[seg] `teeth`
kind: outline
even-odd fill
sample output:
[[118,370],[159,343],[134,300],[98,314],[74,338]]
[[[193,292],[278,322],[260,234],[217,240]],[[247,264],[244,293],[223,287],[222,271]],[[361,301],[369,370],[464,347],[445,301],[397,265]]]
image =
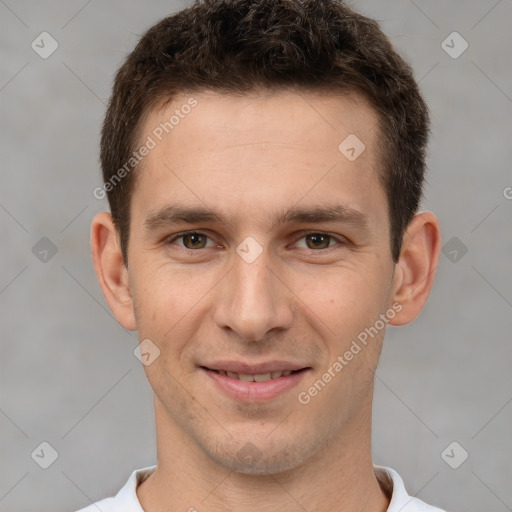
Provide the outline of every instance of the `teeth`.
[[229,371],[219,370],[218,373],[224,376],[234,379],[238,379],[242,381],[249,382],[263,382],[283,376],[289,376],[292,372],[291,370],[270,372],[269,373],[252,375],[245,374],[232,372]]
[[272,379],[271,373],[267,373],[265,374],[258,374],[253,376],[255,382],[264,382]]

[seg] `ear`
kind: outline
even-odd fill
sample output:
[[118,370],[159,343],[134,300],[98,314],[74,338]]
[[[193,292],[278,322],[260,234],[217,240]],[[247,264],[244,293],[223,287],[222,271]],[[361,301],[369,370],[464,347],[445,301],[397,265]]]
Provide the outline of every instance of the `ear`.
[[118,321],[125,329],[132,330],[136,329],[133,301],[130,291],[129,275],[123,260],[117,232],[110,213],[106,212],[101,212],[94,217],[91,228],[91,246],[94,265],[98,280],[107,302],[111,310]]
[[412,322],[419,314],[424,307],[433,285],[440,255],[441,245],[441,236],[439,223],[435,215],[430,212],[423,212],[416,215],[410,223],[404,235],[400,257],[395,267],[395,274],[393,280],[393,300],[400,304],[402,308],[389,323],[393,325],[402,325]]

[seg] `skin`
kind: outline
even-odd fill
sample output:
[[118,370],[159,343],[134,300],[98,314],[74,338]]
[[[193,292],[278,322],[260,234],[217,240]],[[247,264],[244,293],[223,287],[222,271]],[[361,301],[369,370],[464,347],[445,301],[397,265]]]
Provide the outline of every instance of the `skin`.
[[[192,95],[199,104],[144,158],[132,200],[128,268],[123,263],[117,233],[107,212],[97,214],[90,230],[93,257],[98,279],[112,312],[123,327],[138,331],[140,340],[151,339],[161,354],[144,369],[154,392],[158,461],[157,470],[136,489],[142,507],[149,512],[196,509],[200,511],[386,511],[389,502],[373,471],[371,452],[371,412],[374,378],[385,332],[383,328],[306,406],[298,401],[297,394],[311,387],[350,346],[353,340],[397,303],[402,308],[388,324],[403,326],[419,315],[433,284],[441,244],[438,220],[430,211],[417,214],[407,229],[399,261],[392,262],[386,196],[377,174],[377,118],[375,112],[358,97],[284,91],[277,93],[256,92],[239,97],[204,91]],[[199,366],[215,359],[254,361],[288,360],[310,368],[296,387],[265,403],[242,403],[220,392]],[[343,222],[296,222],[273,225],[274,215],[297,205],[305,208],[339,204],[364,214],[366,225]],[[223,214],[224,222],[162,225],[154,231],[145,228],[145,218],[170,203],[215,208]],[[165,107],[153,110],[146,120],[141,141],[190,98],[181,94]],[[337,147],[351,133],[365,143],[365,151],[354,161],[349,161]],[[264,250],[252,263],[246,262],[235,250],[250,235]],[[238,454],[250,442],[256,454],[251,463]],[[173,239],[186,230],[196,230],[207,237]],[[332,235],[326,238],[313,238],[303,231]]]

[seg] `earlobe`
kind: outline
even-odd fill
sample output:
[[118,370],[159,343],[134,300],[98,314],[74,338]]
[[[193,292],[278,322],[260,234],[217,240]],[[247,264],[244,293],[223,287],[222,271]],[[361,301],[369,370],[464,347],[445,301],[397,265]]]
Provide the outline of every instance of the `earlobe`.
[[107,212],[100,212],[93,218],[90,237],[94,266],[99,283],[110,308],[119,323],[128,330],[135,330],[136,326],[133,301],[130,290],[130,284],[128,272],[124,264],[118,240],[117,231],[112,220],[111,214]]
[[403,325],[413,321],[419,315],[427,300],[433,285],[438,264],[441,247],[441,236],[439,223],[435,215],[430,212],[423,212],[416,215],[410,223],[404,236],[401,253],[396,266],[393,285],[393,302],[398,302],[403,308],[389,323],[393,325]]

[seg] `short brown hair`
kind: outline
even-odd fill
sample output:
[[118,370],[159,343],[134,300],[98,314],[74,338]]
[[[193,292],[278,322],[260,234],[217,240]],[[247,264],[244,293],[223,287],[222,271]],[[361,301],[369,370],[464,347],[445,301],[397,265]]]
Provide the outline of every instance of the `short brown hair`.
[[[409,66],[396,52],[376,21],[355,12],[339,0],[199,0],[189,7],[162,20],[146,32],[117,72],[101,135],[101,161],[104,183],[111,183],[114,176],[131,161],[145,117],[158,102],[172,99],[177,93],[210,90],[230,94],[244,94],[260,88],[271,90],[288,89],[353,93],[361,95],[377,111],[379,122],[379,156],[382,166],[379,175],[388,199],[391,253],[394,261],[398,260],[405,229],[418,209],[422,194],[429,127],[428,111]],[[124,172],[122,180],[106,189],[113,220],[119,235],[124,262],[128,264],[127,251],[130,226],[130,205],[137,173]]]

